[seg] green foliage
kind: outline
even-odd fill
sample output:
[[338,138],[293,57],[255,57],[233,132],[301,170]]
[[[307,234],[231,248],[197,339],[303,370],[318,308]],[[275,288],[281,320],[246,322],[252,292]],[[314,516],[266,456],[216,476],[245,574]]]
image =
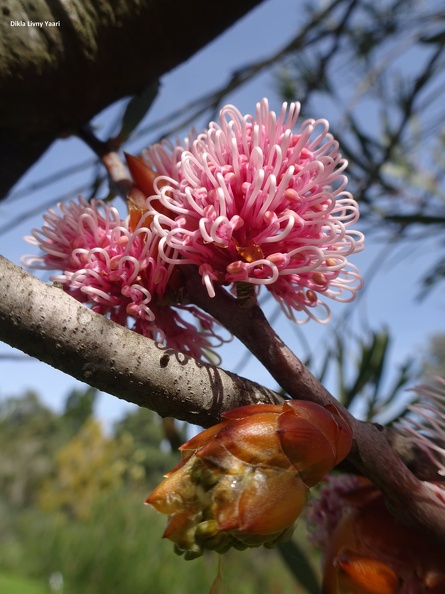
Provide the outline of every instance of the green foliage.
[[113,431],[116,439],[123,440],[133,440],[132,460],[143,468],[145,484],[154,487],[166,472],[179,462],[180,456],[176,450],[178,446],[186,441],[185,433],[179,432],[175,452],[169,445],[169,435],[165,429],[166,419],[162,420],[152,411],[142,408],[137,408],[115,424]]
[[6,499],[10,505],[21,507],[30,504],[34,501],[42,479],[50,473],[54,467],[53,458],[54,449],[59,442],[60,427],[56,415],[41,403],[35,393],[29,392],[20,398],[10,398],[0,403],[0,482],[2,486],[0,500]]
[[[13,489],[1,490],[0,499],[0,592],[27,594],[50,594],[49,580],[57,576],[61,594],[129,594],[192,594],[209,591],[218,573],[218,554],[210,554],[189,563],[175,555],[172,543],[162,539],[166,518],[143,504],[152,488],[179,459],[177,452],[172,452],[168,444],[172,439],[172,423],[164,424],[152,411],[137,409],[117,423],[111,435],[106,435],[97,421],[84,413],[92,408],[91,394],[87,388],[84,393],[70,394],[65,411],[58,415],[43,406],[34,393],[1,404],[0,428],[6,431],[0,434],[0,469],[8,467],[10,486],[24,481],[26,497],[15,497]],[[316,591],[298,586],[292,573],[287,571],[276,550],[255,549],[226,555],[221,569],[222,592],[236,594],[304,593]],[[31,480],[22,475],[32,467],[32,453],[40,454],[45,462]],[[300,552],[296,575],[305,582],[309,566]],[[17,451],[26,451],[31,442],[31,454],[15,463]],[[73,428],[86,416],[85,421],[73,435]],[[7,449],[3,440],[5,434],[11,441]],[[290,544],[291,559],[295,557],[295,548]],[[1,589],[3,575],[13,577],[4,577],[7,588]],[[307,546],[300,537],[298,547]],[[167,441],[165,430],[170,434]]]
[[70,392],[65,402],[65,409],[62,417],[62,421],[65,426],[70,429],[73,435],[78,431],[79,431],[84,424],[94,413],[94,408],[97,397],[97,389],[88,386],[85,390],[75,389]]
[[319,594],[319,581],[312,566],[309,562],[307,556],[297,544],[294,540],[278,544],[278,546],[281,555],[287,566],[298,582],[304,586],[308,594]]
[[[151,594],[195,594],[199,592],[208,592],[217,573],[218,555],[212,554],[189,563],[176,556],[169,541],[160,540],[166,521],[150,508],[143,508],[141,494],[133,493],[121,488],[103,497],[98,503],[93,517],[83,522],[74,522],[59,514],[43,516],[35,512],[26,514],[21,521],[22,538],[27,542],[27,553],[32,560],[32,574],[49,576],[60,571],[64,579],[64,594],[101,594],[105,592],[116,594]],[[292,578],[283,568],[273,551],[257,550],[250,553],[239,553],[226,557],[223,566],[223,582],[237,594],[253,594],[275,592],[305,592],[295,587]]]
[[56,470],[53,476],[44,481],[39,492],[38,503],[44,510],[62,510],[79,519],[85,519],[93,513],[93,508],[101,493],[110,491],[121,485],[126,467],[124,455],[128,453],[122,441],[108,438],[104,435],[98,422],[90,417],[74,437],[56,453]]
[[[389,423],[400,411],[395,410],[402,389],[406,388],[417,377],[419,372],[413,357],[409,357],[395,370],[390,368],[390,350],[391,338],[387,330],[383,329],[379,331],[371,331],[364,337],[355,338],[336,333],[334,347],[327,350],[322,367],[321,381],[328,372],[331,366],[335,365],[337,373],[337,388],[335,392],[340,402],[347,408],[358,407],[361,417],[368,421],[378,419],[382,422]],[[355,365],[350,364],[355,358]]]
[[159,92],[159,80],[154,83],[150,84],[146,87],[138,94],[132,97],[128,102],[125,111],[123,115],[119,132],[113,141],[119,146],[128,139],[149,111]]
[[49,586],[43,585],[37,581],[25,579],[16,576],[0,573],[0,592],[7,594],[50,594]]

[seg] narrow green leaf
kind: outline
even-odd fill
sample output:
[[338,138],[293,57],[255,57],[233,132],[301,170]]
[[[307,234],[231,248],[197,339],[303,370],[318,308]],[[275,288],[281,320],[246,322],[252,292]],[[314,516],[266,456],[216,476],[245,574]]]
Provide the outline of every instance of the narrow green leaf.
[[286,565],[296,579],[306,590],[307,594],[320,594],[320,585],[317,576],[309,562],[306,556],[297,544],[292,540],[287,542],[278,544],[277,548],[281,555]]
[[116,137],[120,144],[129,138],[129,137],[146,115],[157,96],[159,91],[159,80],[149,85],[140,93],[132,97],[127,104],[122,120],[121,128]]

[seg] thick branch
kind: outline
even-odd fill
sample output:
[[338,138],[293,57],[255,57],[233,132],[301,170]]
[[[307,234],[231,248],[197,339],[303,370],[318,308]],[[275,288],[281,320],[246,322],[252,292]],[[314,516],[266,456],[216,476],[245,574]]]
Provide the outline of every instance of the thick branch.
[[61,289],[47,285],[17,266],[0,256],[0,339],[14,347],[80,380],[118,397],[156,411],[162,416],[171,416],[205,426],[217,423],[223,411],[242,405],[263,402],[279,403],[283,400],[278,394],[248,380],[210,365],[204,364],[171,350],[166,350],[144,337],[118,325],[80,304]]
[[[0,87],[2,91],[0,110],[0,139],[2,170],[0,181],[0,196],[4,195],[26,170],[56,138],[71,134],[104,108],[120,98],[137,93],[188,58],[233,24],[263,0],[225,0],[224,10],[218,10],[215,19],[215,5],[207,0],[112,0],[67,0],[63,2],[44,0],[2,0],[0,15]],[[58,26],[27,27],[28,21],[58,23]]]

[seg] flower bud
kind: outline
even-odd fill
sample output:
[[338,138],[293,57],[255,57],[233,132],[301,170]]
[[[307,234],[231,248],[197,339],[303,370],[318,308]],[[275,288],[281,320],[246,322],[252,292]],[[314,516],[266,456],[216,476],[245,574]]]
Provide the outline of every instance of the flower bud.
[[152,196],[155,192],[154,187],[154,183],[159,174],[152,169],[147,165],[145,163],[142,158],[125,153],[126,161],[136,187],[144,194],[146,198]]
[[206,548],[223,553],[231,547],[240,548],[263,545],[270,547],[291,536],[294,523],[305,505],[309,489],[348,454],[352,441],[351,429],[335,407],[324,408],[315,404],[301,401],[288,401],[281,405],[260,404],[241,407],[224,413],[222,422],[198,434],[182,446],[183,459],[151,494],[146,502],[170,517],[164,536],[175,542],[178,553],[186,553],[186,558],[195,558]]
[[[157,180],[157,187],[160,188],[166,184],[165,180],[159,179],[159,174],[148,166],[141,157],[136,157],[126,153],[125,154],[126,161],[135,185],[129,192],[127,203],[130,217],[130,228],[135,229],[140,220],[146,213],[148,209],[146,203],[146,199],[155,194],[155,181]],[[155,200],[152,205],[161,213],[168,213],[169,211],[161,204],[159,200]],[[148,227],[153,219],[153,214],[148,217],[144,217],[144,225]]]

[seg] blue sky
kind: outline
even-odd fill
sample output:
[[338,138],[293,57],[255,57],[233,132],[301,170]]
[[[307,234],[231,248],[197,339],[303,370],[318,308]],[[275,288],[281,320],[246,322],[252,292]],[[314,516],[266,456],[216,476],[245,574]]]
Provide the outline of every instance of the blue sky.
[[[379,273],[369,284],[360,301],[353,306],[357,328],[370,328],[377,330],[387,325],[394,336],[391,364],[396,366],[408,355],[424,353],[429,335],[444,330],[444,306],[441,292],[436,290],[420,305],[414,300],[419,288],[420,271],[430,268],[435,243],[427,238],[422,246],[416,245],[411,252],[406,244],[400,253],[393,252],[373,240],[368,242],[365,251],[355,256],[353,262],[358,265],[365,277],[379,265]],[[182,105],[218,87],[239,67],[282,47],[295,34],[299,20],[299,4],[291,0],[269,0],[253,11],[231,29],[183,65],[164,77],[161,91],[149,115],[149,124],[177,109]],[[78,384],[75,380],[45,365],[29,359],[19,362],[0,358],[0,397],[20,394],[30,388],[36,389],[48,404],[57,408],[61,406],[68,390]],[[16,187],[17,191],[67,165],[85,161],[93,155],[78,139],[68,139],[56,143]],[[56,183],[42,191],[33,193],[32,198],[7,201],[0,206],[0,227],[10,224],[16,217],[30,208],[60,197],[90,179],[91,172],[87,171]],[[312,351],[321,355],[330,338],[327,328],[312,322],[297,330],[283,315],[276,322],[276,329],[291,347],[304,357],[305,353],[297,334],[302,332]],[[252,113],[258,100],[266,95],[274,109],[279,109],[280,102],[274,90],[274,79],[269,75],[261,75],[229,96],[227,102],[234,103],[243,113]],[[0,235],[0,253],[17,264],[23,254],[32,252],[32,248],[23,242],[22,237],[29,234],[31,228],[41,226],[42,218],[40,213]],[[130,406],[109,395],[102,395],[97,411],[106,424],[119,416]],[[273,387],[275,383],[252,358],[239,373]],[[224,369],[234,369],[243,352],[235,340],[221,351]],[[105,128],[113,115],[118,114],[122,106],[114,106],[99,117],[97,123]],[[333,308],[335,322],[349,305],[341,305]],[[14,351],[0,342],[0,357],[9,355]],[[129,150],[135,152],[143,147],[143,142],[131,144]],[[197,128],[203,127],[207,122],[197,122]],[[321,112],[313,117],[324,117]]]

